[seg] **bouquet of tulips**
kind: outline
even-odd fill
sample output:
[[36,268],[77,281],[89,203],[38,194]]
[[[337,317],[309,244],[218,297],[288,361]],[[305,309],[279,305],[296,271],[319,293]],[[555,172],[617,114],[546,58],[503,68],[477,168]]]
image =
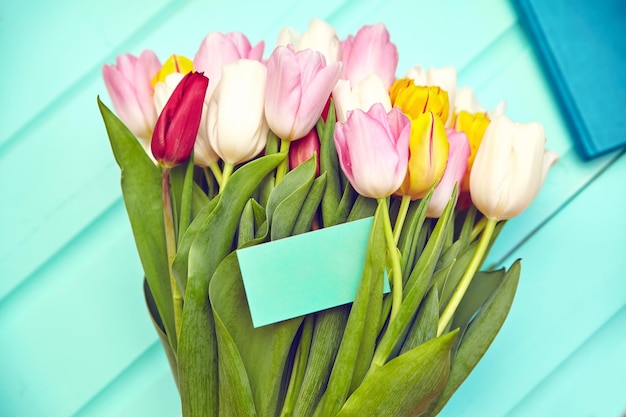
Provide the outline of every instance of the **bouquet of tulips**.
[[[545,149],[545,135],[539,123],[518,124],[503,115],[503,105],[490,112],[481,107],[470,88],[457,88],[455,69],[410,69],[403,78],[396,78],[398,52],[383,24],[368,25],[341,42],[329,24],[314,18],[305,34],[284,28],[269,58],[263,61],[264,43],[252,46],[243,33],[209,33],[202,42],[193,60],[174,54],[163,65],[152,51],[118,56],[116,65],[105,65],[102,74],[117,116],[98,100],[114,154],[122,174],[122,191],[145,276],[144,289],[148,310],[167,354],[180,393],[183,416],[436,416],[485,353],[509,312],[520,274],[519,260],[508,269],[478,271],[505,220],[520,214],[537,195],[557,155]],[[241,250],[373,216],[353,302],[258,327],[253,326],[238,257]],[[271,262],[285,262],[279,252]]]

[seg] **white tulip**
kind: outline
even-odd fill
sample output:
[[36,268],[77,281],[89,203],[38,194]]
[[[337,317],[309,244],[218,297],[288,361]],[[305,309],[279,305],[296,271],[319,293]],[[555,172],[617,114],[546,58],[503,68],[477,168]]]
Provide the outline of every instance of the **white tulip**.
[[474,204],[488,219],[503,220],[517,216],[529,206],[538,194],[544,182],[548,171],[558,160],[558,154],[545,149],[545,138],[543,127],[537,123],[515,123],[505,116],[500,116],[492,121],[486,129],[482,142],[477,152],[470,176],[470,193]]
[[207,113],[206,131],[210,145],[225,162],[235,164],[247,161],[253,158],[261,152],[265,146],[269,129],[265,117],[264,109],[267,75],[267,68],[259,62],[254,60],[242,59],[223,66],[221,78],[210,100]]
[[365,113],[369,111],[373,104],[377,103],[381,103],[387,113],[391,110],[391,103],[389,94],[382,81],[379,77],[373,74],[369,75],[351,88],[349,80],[339,80],[332,91],[338,121],[344,123],[347,119],[347,112],[354,109],[362,109]]
[[310,21],[307,31],[301,34],[292,28],[288,27],[283,28],[279,34],[276,46],[285,46],[289,44],[293,44],[295,51],[300,51],[306,49],[311,49],[319,52],[323,54],[326,60],[327,65],[338,61],[340,57],[340,44],[335,29],[327,23],[319,19],[315,18]]

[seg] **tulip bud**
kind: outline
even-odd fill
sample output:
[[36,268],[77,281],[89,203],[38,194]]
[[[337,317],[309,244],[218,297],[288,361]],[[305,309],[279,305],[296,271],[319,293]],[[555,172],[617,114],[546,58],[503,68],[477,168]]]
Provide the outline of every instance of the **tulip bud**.
[[448,119],[449,111],[449,106],[448,93],[444,90],[437,86],[421,86],[415,85],[414,81],[408,78],[405,78],[396,80],[390,90],[391,105],[400,107],[404,113],[412,119],[417,119],[422,113],[431,112],[445,123]]
[[162,165],[169,168],[180,164],[188,159],[193,149],[200,123],[205,94],[209,80],[201,73],[189,72],[177,85],[162,111],[156,123],[152,138],[151,149],[156,160]]
[[257,61],[242,59],[223,66],[221,79],[212,96],[208,107],[206,128],[210,145],[223,160],[231,164],[235,164],[247,161],[259,154],[265,146],[269,129],[265,120],[264,107],[266,89],[267,71],[264,65]]
[[545,149],[545,138],[542,126],[537,123],[518,124],[503,115],[492,121],[486,130],[481,144],[476,155],[470,178],[470,188],[472,200],[477,208],[489,219],[504,220],[517,216],[528,207],[540,191],[549,169],[558,159],[558,155],[554,152]]
[[269,58],[267,66],[267,91],[265,103],[265,112],[270,129],[281,139],[291,141],[301,138],[307,134],[315,125],[319,118],[331,92],[338,79],[342,63],[336,62],[327,66],[324,57],[321,53],[308,49],[296,52],[292,45],[277,47]]
[[361,195],[372,198],[382,198],[391,195],[401,184],[407,170],[409,132],[411,127],[409,119],[397,108],[392,109],[388,114],[381,103],[375,103],[368,112],[358,109],[350,111],[345,123],[337,123],[335,128],[334,139],[339,160],[343,171],[353,187]]
[[341,58],[344,65],[340,78],[345,79],[350,81],[352,85],[357,84],[369,74],[376,74],[382,81],[386,89],[390,87],[394,81],[397,66],[399,58],[396,46],[391,42],[389,33],[384,25],[380,24],[368,25],[364,26],[359,30],[355,36],[348,36],[348,38],[340,43],[341,51]]
[[320,175],[320,165],[319,161],[320,149],[320,141],[316,128],[313,128],[309,133],[302,138],[292,143],[289,149],[289,168],[291,170],[310,159],[314,154],[316,157],[316,176]]
[[410,153],[406,175],[396,194],[410,196],[414,200],[424,197],[436,182],[440,180],[446,167],[449,151],[449,145],[444,124],[441,119],[432,113],[428,112],[411,121],[410,140],[409,145]]
[[161,66],[160,62],[154,52],[146,50],[138,57],[128,54],[117,56],[116,65],[104,65],[102,69],[103,78],[114,108],[122,121],[136,137],[140,139],[144,145],[148,145],[157,118],[157,114],[152,99],[154,89],[151,83],[151,79]]

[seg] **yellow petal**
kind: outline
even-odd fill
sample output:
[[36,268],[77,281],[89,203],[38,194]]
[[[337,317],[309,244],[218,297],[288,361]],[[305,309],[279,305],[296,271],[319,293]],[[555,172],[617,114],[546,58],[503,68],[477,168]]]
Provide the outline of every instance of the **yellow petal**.
[[428,112],[411,121],[410,152],[407,174],[397,194],[410,196],[412,200],[424,197],[435,183],[441,179],[445,170],[448,158],[449,148],[444,122],[432,112]]
[[180,73],[184,75],[192,71],[193,71],[193,61],[186,57],[181,55],[177,55],[173,54],[168,58],[162,66],[158,73],[152,78],[151,82],[154,87],[158,82],[165,82],[166,77],[171,74],[175,72]]

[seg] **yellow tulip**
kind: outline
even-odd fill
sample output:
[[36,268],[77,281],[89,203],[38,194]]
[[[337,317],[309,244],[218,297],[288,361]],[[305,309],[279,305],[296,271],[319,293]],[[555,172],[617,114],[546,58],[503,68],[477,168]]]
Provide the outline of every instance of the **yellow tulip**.
[[396,193],[398,195],[410,196],[414,200],[424,197],[436,182],[440,180],[446,168],[449,151],[449,147],[444,122],[432,112],[426,112],[411,121],[411,127],[409,145],[409,159],[406,176],[402,184]]
[[485,131],[490,123],[490,119],[485,112],[474,113],[470,113],[466,111],[462,111],[456,115],[453,124],[455,132],[456,131],[465,133],[468,139],[470,147],[470,154],[465,174],[461,182],[460,190],[463,192],[469,192],[469,178],[477,151],[482,141]]
[[437,86],[417,86],[412,79],[408,78],[397,79],[391,87],[390,91],[390,95],[392,106],[398,106],[410,119],[416,119],[424,113],[431,112],[445,122],[448,118],[450,106],[447,92]]
[[159,82],[165,82],[167,76],[171,74],[176,72],[184,75],[194,70],[193,63],[190,59],[180,55],[171,55],[165,62],[162,66],[158,73],[152,78],[152,85],[155,86]]

